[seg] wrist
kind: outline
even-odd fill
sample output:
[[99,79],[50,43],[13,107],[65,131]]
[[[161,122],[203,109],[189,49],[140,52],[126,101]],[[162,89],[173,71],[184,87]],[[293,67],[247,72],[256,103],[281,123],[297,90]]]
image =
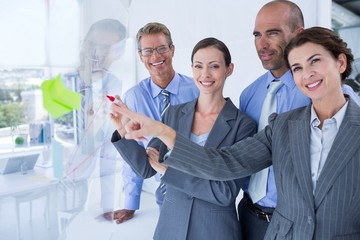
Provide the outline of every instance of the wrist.
[[176,131],[170,127],[164,124],[162,124],[160,134],[159,133],[158,137],[161,141],[167,145],[168,149],[172,149],[175,143]]
[[126,133],[125,129],[124,128],[121,128],[117,129],[117,131],[119,134],[121,138],[125,138],[124,137]]

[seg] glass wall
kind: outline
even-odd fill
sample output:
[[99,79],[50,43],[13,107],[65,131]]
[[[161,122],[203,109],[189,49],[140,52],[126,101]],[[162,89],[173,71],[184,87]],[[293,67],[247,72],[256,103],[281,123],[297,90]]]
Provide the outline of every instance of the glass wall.
[[[113,128],[109,119],[109,102],[105,95],[121,95],[124,89],[122,80],[126,76],[129,80],[125,87],[131,86],[134,73],[133,69],[134,49],[133,41],[128,38],[127,28],[126,1],[38,0],[16,0],[3,2],[0,11],[0,27],[2,34],[0,49],[0,239],[68,239],[67,232],[76,217],[90,211],[94,220],[99,215],[101,220],[102,212],[111,211],[120,204],[121,190],[119,155],[110,142]],[[83,224],[76,224],[79,229]]]
[[[68,0],[61,1],[16,0],[3,2],[0,12],[1,17],[0,28],[3,33],[0,48],[0,109],[1,113],[0,132],[1,151],[16,147],[21,143],[25,145],[39,144],[31,141],[29,126],[32,124],[50,122],[49,117],[42,104],[42,94],[40,89],[41,83],[59,73],[74,70],[78,62],[78,57],[80,37],[80,6],[76,1]],[[23,135],[25,139],[19,142],[14,141],[18,135]],[[39,143],[43,143],[42,139]]]

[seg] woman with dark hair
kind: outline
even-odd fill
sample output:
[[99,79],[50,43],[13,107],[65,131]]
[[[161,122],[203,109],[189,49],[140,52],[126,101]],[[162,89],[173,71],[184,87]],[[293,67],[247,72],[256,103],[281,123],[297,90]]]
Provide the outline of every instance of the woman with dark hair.
[[[161,145],[158,139],[151,140],[146,151],[133,140],[125,140],[121,122],[121,118],[114,115],[113,121],[117,129],[113,134],[112,142],[124,159],[136,173],[144,178],[149,178],[158,172],[162,175],[161,182],[167,186],[165,197],[154,236],[154,239],[175,240],[207,239],[218,240],[237,240],[242,239],[236,211],[235,201],[241,187],[241,179],[236,179],[229,181],[211,181],[192,176],[158,163],[159,155],[161,160],[168,151],[165,145]],[[206,38],[197,43],[193,50],[191,57],[193,75],[195,83],[201,93],[196,100],[183,104],[170,106],[163,116],[163,123],[178,131],[191,141],[198,145],[217,148],[231,145],[255,133],[256,129],[256,123],[237,109],[229,98],[224,98],[223,91],[226,78],[232,74],[233,68],[230,52],[224,43],[214,38]]]
[[257,134],[231,146],[219,149],[207,148],[194,144],[178,132],[163,124],[133,113],[122,106],[112,106],[113,114],[122,114],[132,119],[126,126],[126,138],[142,139],[145,135],[155,136],[162,140],[172,152],[164,161],[170,167],[202,178],[222,181],[247,176],[273,164],[278,195],[277,205],[266,233],[265,239],[360,239],[360,189],[358,185],[360,181],[360,109],[354,100],[343,94],[340,84],[351,72],[352,55],[345,42],[331,30],[319,27],[313,27],[300,32],[288,45],[285,50],[285,56],[298,88],[312,100],[311,105],[284,113],[270,115],[268,126]]

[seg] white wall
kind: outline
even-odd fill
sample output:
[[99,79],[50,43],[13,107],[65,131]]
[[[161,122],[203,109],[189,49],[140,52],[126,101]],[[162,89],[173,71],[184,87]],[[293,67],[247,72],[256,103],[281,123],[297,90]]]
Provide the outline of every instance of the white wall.
[[[233,75],[229,77],[225,86],[225,96],[229,96],[238,106],[238,97],[242,90],[264,72],[255,50],[252,33],[257,12],[268,0],[243,1],[235,0],[154,0],[150,1],[142,0],[88,0],[82,2],[84,15],[83,23],[84,31],[95,21],[101,18],[108,17],[117,18],[129,27],[128,51],[123,58],[115,63],[112,69],[119,78],[123,80],[123,92],[144,78],[148,76],[148,72],[137,57],[135,37],[137,30],[149,22],[156,21],[163,23],[168,26],[172,34],[175,47],[174,67],[177,72],[191,76],[190,57],[193,46],[201,39],[212,36],[224,41],[230,49],[235,67]],[[331,0],[293,0],[303,10],[305,21],[305,26],[310,27],[316,25],[331,27]]]
[[[174,0],[176,1],[160,0],[147,1],[141,0],[133,0],[129,9],[129,33],[131,37],[135,36],[138,29],[148,22],[153,21],[161,22],[168,26],[172,34],[173,40],[176,47],[174,61],[174,66],[176,71],[191,76],[190,59],[191,52],[194,45],[203,38],[212,36],[224,41],[230,49],[235,67],[234,74],[227,81],[225,88],[225,96],[231,97],[235,104],[238,105],[238,97],[242,90],[265,71],[262,67],[261,63],[258,59],[254,46],[252,34],[256,13],[268,0],[245,1],[231,0]],[[331,8],[331,0],[294,0],[303,11],[305,20],[306,27],[310,27],[316,25],[321,25],[330,28],[331,20],[330,12]],[[137,79],[140,80],[149,75],[137,56]]]

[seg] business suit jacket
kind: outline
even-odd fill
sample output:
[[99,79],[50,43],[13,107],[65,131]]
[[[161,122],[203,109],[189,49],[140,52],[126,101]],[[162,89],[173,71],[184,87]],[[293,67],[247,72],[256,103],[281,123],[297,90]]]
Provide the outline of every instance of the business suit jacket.
[[[241,186],[241,179],[237,179],[229,181],[212,181],[206,180],[186,174],[169,167],[166,172],[162,177],[161,181],[166,184],[167,189],[154,236],[154,239],[175,240],[193,239],[236,240],[241,239],[241,233],[236,212],[235,201]],[[256,129],[256,123],[237,109],[230,100],[228,100],[220,113],[207,139],[205,146],[214,147],[228,146],[255,133]],[[146,158],[146,153],[131,140],[118,139],[118,134],[114,133],[112,141],[115,147],[136,173],[145,178],[151,177],[155,172],[151,167]],[[189,139],[190,137],[196,104],[197,100],[194,101],[170,107],[164,116],[163,121],[168,125],[176,129]],[[163,156],[167,149],[166,147],[160,147],[158,139],[154,139],[147,145],[160,148],[160,155]]]
[[181,135],[177,134],[175,146],[165,163],[177,169],[208,179],[226,180],[245,176],[258,171],[272,164],[274,169],[276,185],[278,192],[278,202],[268,229],[265,239],[295,239],[299,240],[310,239],[360,239],[360,109],[354,101],[350,99],[344,118],[318,180],[314,194],[311,177],[310,154],[310,106],[298,109],[278,115],[274,114],[270,116],[268,126],[262,131],[255,135],[230,147],[219,150],[202,148],[193,144]]

